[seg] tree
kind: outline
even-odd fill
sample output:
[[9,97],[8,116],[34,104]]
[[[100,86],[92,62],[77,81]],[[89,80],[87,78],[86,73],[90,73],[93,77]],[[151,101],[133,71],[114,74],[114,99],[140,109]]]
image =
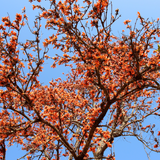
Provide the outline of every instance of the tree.
[[[159,19],[153,21],[145,20],[138,11],[138,19],[133,28],[130,24],[130,20],[126,20],[124,23],[129,32],[122,31],[122,37],[117,37],[112,34],[112,26],[120,16],[118,8],[113,14],[111,3],[105,0],[98,0],[94,3],[89,0],[83,0],[84,6],[80,5],[77,0],[70,0],[58,1],[52,0],[48,9],[40,5],[33,5],[33,9],[38,9],[42,13],[35,18],[33,31],[28,24],[31,33],[35,36],[35,40],[27,40],[24,43],[20,42],[19,37],[22,28],[28,23],[24,8],[22,14],[16,14],[16,19],[12,22],[9,17],[3,17],[0,27],[0,88],[0,102],[1,106],[0,119],[0,125],[1,159],[5,160],[6,148],[6,140],[10,145],[17,143],[23,145],[22,149],[27,151],[26,155],[27,159],[58,160],[65,156],[70,160],[74,159],[76,160],[91,159],[100,160],[104,159],[111,160],[115,159],[114,152],[106,156],[105,151],[112,147],[115,139],[122,136],[134,136],[148,148],[152,151],[159,152],[159,137],[160,133],[154,121],[147,125],[145,121],[149,117],[154,116],[159,118],[160,114],[160,99],[158,95],[160,87],[159,81],[160,75],[160,55],[159,50],[154,50],[154,45],[159,43],[158,37],[160,36]],[[41,83],[38,78],[47,59],[53,59],[52,68],[64,64],[71,68],[71,72],[66,76],[66,80],[57,79],[50,81],[48,86]],[[43,41],[40,34],[41,26],[41,20],[46,19],[45,29],[50,30],[51,35]],[[59,48],[63,54],[54,54],[53,57],[47,56],[51,45],[56,53]],[[111,7],[111,16],[109,19],[108,8]],[[40,46],[42,40],[43,42],[43,47]]]

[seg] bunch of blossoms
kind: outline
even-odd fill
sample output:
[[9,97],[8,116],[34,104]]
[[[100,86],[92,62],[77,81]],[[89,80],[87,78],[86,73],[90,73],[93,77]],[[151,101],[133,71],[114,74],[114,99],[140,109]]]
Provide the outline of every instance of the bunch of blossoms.
[[[34,31],[29,28],[31,32],[35,36],[35,40],[27,40],[23,43],[19,41],[19,36],[27,18],[24,8],[23,15],[17,14],[15,21],[11,22],[9,17],[5,17],[1,20],[5,23],[0,26],[1,31],[0,36],[0,86],[4,88],[0,90],[0,102],[1,106],[0,119],[0,123],[1,153],[4,160],[6,152],[5,143],[7,140],[10,145],[17,143],[23,145],[22,149],[27,151],[25,157],[29,159],[43,159],[47,160],[60,159],[65,156],[70,160],[96,159],[99,160],[103,159],[112,160],[116,158],[113,152],[107,155],[105,151],[112,149],[115,139],[122,136],[134,136],[142,143],[152,151],[159,152],[159,130],[154,122],[150,124],[146,123],[147,118],[152,116],[159,117],[160,112],[158,92],[160,88],[159,86],[160,55],[159,51],[153,49],[155,41],[159,43],[158,39],[160,35],[159,24],[159,19],[152,22],[145,20],[138,11],[138,19],[141,27],[137,28],[130,25],[130,20],[126,20],[124,23],[129,31],[127,36],[123,30],[121,38],[114,36],[111,32],[112,23],[113,25],[119,17],[118,9],[109,19],[107,13],[109,5],[109,1],[103,0],[97,0],[97,2],[92,4],[89,0],[84,1],[85,6],[80,6],[77,0],[67,0],[63,1],[50,1],[49,9],[40,5],[34,5],[32,9],[38,9],[42,13],[35,18],[34,27]],[[57,79],[50,81],[48,86],[41,84],[38,78],[43,70],[43,66],[47,59],[53,59],[51,69],[64,64],[71,67],[71,72],[66,76],[66,80]],[[46,20],[45,28],[51,31],[51,35],[43,41],[43,49],[40,48],[41,44],[40,33],[42,19]],[[52,52],[54,56],[49,56],[50,45],[56,53],[58,48],[63,52],[59,54]],[[156,98],[156,106],[152,105]],[[92,26],[94,32],[89,31]],[[153,51],[153,55],[149,54]],[[23,59],[19,58],[23,55]]]

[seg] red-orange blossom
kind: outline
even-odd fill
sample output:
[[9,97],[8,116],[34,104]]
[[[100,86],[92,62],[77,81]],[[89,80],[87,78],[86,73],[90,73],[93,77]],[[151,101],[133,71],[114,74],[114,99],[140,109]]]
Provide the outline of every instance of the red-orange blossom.
[[[14,142],[22,145],[22,149],[27,151],[26,157],[29,159],[34,159],[49,160],[58,160],[63,158],[63,156],[67,156],[69,160],[73,159],[77,160],[90,159],[102,160],[100,159],[115,160],[114,154],[105,155],[104,151],[111,147],[117,137],[124,136],[134,136],[147,147],[152,151],[159,152],[159,138],[160,132],[154,122],[146,125],[144,122],[150,116],[160,117],[160,99],[158,95],[160,88],[159,80],[160,76],[160,53],[153,48],[155,44],[159,43],[160,30],[159,27],[159,19],[152,22],[144,19],[138,11],[138,19],[141,27],[137,28],[130,25],[130,20],[123,21],[129,31],[129,35],[125,34],[124,29],[121,37],[114,36],[111,32],[112,25],[120,17],[117,9],[109,19],[107,13],[108,7],[111,7],[109,1],[105,0],[98,0],[94,4],[89,0],[83,0],[84,6],[78,4],[79,0],[67,0],[61,1],[51,0],[48,8],[44,8],[39,2],[39,5],[33,5],[33,9],[38,9],[42,12],[35,20],[34,30],[29,29],[35,36],[35,40],[27,40],[23,43],[19,41],[19,36],[23,27],[28,20],[24,8],[22,14],[16,14],[16,18],[12,23],[9,17],[3,17],[0,27],[0,108],[0,150],[1,158],[5,160],[6,150],[6,140],[11,146]],[[53,59],[53,75],[55,66],[64,64],[71,67],[71,72],[66,76],[66,80],[57,79],[50,81],[48,86],[42,84],[39,80],[40,72],[43,72],[43,66],[48,59]],[[50,36],[41,40],[41,22],[42,18],[46,20],[45,28],[51,31]],[[47,55],[51,44],[53,56]],[[62,51],[61,55],[55,54],[58,49]],[[41,49],[41,41],[44,43]]]

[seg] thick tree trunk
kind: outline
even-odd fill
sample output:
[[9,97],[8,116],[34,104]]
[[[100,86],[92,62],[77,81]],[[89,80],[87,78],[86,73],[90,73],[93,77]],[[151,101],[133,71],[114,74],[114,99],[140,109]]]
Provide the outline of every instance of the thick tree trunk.
[[103,160],[104,159],[103,154],[96,154],[98,155],[94,155],[94,160]]
[[104,145],[102,141],[101,144],[97,149],[97,150],[94,154],[94,159],[97,160],[103,160],[105,158],[103,156],[104,152],[102,152],[102,146]]

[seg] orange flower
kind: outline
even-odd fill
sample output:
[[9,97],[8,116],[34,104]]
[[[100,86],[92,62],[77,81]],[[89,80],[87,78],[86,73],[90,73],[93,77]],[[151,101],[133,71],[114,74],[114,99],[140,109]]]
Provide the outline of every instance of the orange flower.
[[140,15],[140,12],[137,12],[138,15]]
[[156,144],[155,143],[154,148],[158,148],[158,144]]
[[16,15],[16,19],[17,21],[21,21],[22,19],[22,15],[17,13]]
[[126,25],[127,24],[131,22],[131,20],[125,20],[123,23]]
[[110,148],[112,147],[112,144],[109,142],[104,142],[108,145],[106,146]]

